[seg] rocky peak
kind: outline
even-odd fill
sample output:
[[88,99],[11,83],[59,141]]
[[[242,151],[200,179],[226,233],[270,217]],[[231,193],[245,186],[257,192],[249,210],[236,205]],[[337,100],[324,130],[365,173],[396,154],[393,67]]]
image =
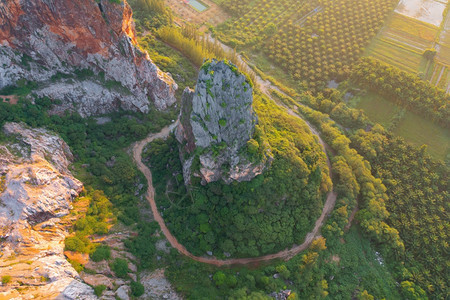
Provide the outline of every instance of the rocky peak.
[[252,137],[257,118],[252,106],[253,98],[252,93],[253,89],[248,79],[242,74],[238,72],[236,67],[221,61],[214,61],[204,65],[200,72],[192,101],[191,123],[195,140],[196,147],[201,147],[206,148],[224,142],[228,145],[236,148],[240,148],[246,144],[248,140]]
[[[177,86],[170,76],[162,72],[153,64],[148,55],[137,48],[131,8],[125,0],[120,4],[113,3],[108,0],[11,0],[0,2],[0,66],[0,89],[6,86],[13,85],[20,79],[39,82],[39,88],[34,92],[39,96],[46,96],[64,101],[59,110],[75,109],[83,116],[112,112],[119,107],[148,113],[150,99],[158,109],[165,109],[176,101],[174,95]],[[88,76],[70,76],[82,70],[89,70]],[[106,87],[104,83],[108,82],[113,83]]]
[[200,71],[195,90],[186,89],[183,94],[182,103],[181,121],[176,133],[178,141],[182,144],[181,149],[185,181],[190,182],[191,174],[202,178],[203,184],[221,179],[228,183],[234,180],[239,181],[249,181],[264,170],[266,163],[253,161],[247,154],[247,145],[251,139],[253,143],[257,142],[252,139],[257,121],[257,116],[253,109],[253,91],[251,82],[244,74],[240,73],[235,65],[222,61],[213,60],[204,64]]
[[9,141],[0,144],[0,241],[0,274],[11,277],[11,283],[0,285],[0,299],[21,299],[23,295],[30,298],[49,299],[96,299],[93,289],[82,282],[78,274],[63,256],[64,240],[68,233],[67,226],[61,218],[69,214],[72,201],[82,189],[82,184],[72,176],[68,169],[72,156],[68,146],[62,139],[43,129],[31,129],[24,125],[15,123],[6,123],[3,130],[9,137]]

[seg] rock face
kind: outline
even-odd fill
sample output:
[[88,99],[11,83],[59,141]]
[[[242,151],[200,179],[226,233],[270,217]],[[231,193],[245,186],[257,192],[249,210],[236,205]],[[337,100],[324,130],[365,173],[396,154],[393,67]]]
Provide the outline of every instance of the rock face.
[[13,85],[20,79],[39,82],[36,94],[64,101],[59,110],[72,109],[85,116],[111,112],[120,107],[145,113],[149,111],[150,99],[158,109],[164,109],[176,102],[174,94],[177,87],[171,76],[160,71],[147,54],[137,48],[131,9],[126,0],[119,4],[115,4],[108,0],[95,1],[91,0],[9,0],[0,2],[0,67],[0,89],[6,86]]
[[174,288],[169,281],[165,277],[163,269],[158,269],[152,272],[148,271],[143,271],[140,276],[141,276],[141,282],[144,286],[146,292],[140,297],[137,299],[161,299],[180,300],[184,298],[177,294]]
[[183,94],[182,103],[181,121],[176,133],[178,141],[182,144],[181,151],[184,178],[186,183],[190,182],[191,175],[201,177],[204,184],[222,179],[227,183],[234,181],[248,181],[262,173],[266,165],[266,159],[255,163],[247,154],[247,145],[250,141],[258,143],[252,139],[257,121],[257,117],[252,107],[253,100],[252,87],[248,79],[243,74],[239,73],[235,66],[226,62],[214,60],[205,64],[201,69],[195,90],[186,89]]
[[34,296],[41,299],[96,299],[92,288],[81,282],[78,274],[66,260],[63,253],[68,224],[61,218],[69,213],[71,202],[82,189],[82,184],[72,176],[68,169],[72,156],[68,146],[62,139],[42,129],[30,129],[23,125],[15,123],[6,123],[3,130],[12,140],[0,145],[0,240],[0,275],[11,276],[11,283],[0,285],[0,298],[4,297],[8,299],[25,295],[29,297]]

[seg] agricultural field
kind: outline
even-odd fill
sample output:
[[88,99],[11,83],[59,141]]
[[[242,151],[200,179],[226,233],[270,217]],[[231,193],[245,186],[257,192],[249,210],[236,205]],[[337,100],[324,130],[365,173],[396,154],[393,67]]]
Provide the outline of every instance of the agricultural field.
[[354,1],[346,0],[333,1],[329,0],[300,1],[288,0],[279,1],[270,0],[266,1],[228,1],[225,7],[237,17],[219,26],[220,38],[229,45],[244,49],[263,49],[266,56],[274,63],[286,71],[299,83],[307,84],[310,89],[322,88],[332,78],[341,78],[348,74],[350,67],[363,53],[370,40],[382,26],[387,15],[394,7],[396,1],[391,0],[361,1],[355,6]]
[[408,72],[416,73],[420,70],[425,73],[426,63],[423,54],[426,49],[432,48],[439,30],[438,27],[428,24],[400,14],[395,13],[391,16],[388,24],[372,42],[366,50],[367,55],[371,56]]
[[386,128],[391,128],[394,134],[403,138],[410,143],[419,147],[424,144],[428,146],[428,151],[433,157],[444,161],[450,153],[450,135],[449,131],[430,121],[421,116],[403,109],[399,106],[374,93],[368,93],[366,94],[353,97],[348,104],[350,107],[363,110],[370,120],[381,125]]
[[[404,71],[418,74],[433,85],[450,92],[450,77],[447,72],[450,67],[450,35],[448,32],[450,29],[450,16],[445,9],[448,1],[424,0],[401,0],[394,12],[390,15],[387,23],[366,50],[365,55],[373,57],[390,64]],[[435,49],[436,53],[433,58],[427,57],[424,54],[427,49]]]

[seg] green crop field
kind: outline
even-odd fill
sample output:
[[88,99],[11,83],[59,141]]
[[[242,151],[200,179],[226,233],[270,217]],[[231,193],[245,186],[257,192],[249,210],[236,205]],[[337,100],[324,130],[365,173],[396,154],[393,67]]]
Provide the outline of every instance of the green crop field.
[[[393,131],[393,133],[403,138],[407,141],[415,145],[420,146],[424,144],[428,145],[428,152],[436,158],[444,160],[449,153],[450,149],[450,133],[449,131],[418,115],[408,111],[406,111],[397,126]],[[369,93],[362,96],[357,96],[352,99],[349,104],[350,106],[358,109],[362,109],[372,122],[381,124],[386,128],[390,127],[394,118],[403,108],[387,100],[380,96],[373,93]]]
[[402,120],[393,132],[395,134],[402,137],[409,142],[417,146],[428,145],[428,151],[433,157],[444,160],[450,152],[450,134],[449,130],[442,128],[428,120],[427,120],[422,117],[410,112],[406,112]]
[[[450,86],[450,77],[447,76],[450,63],[450,36],[448,33],[449,21],[445,19],[440,27],[397,13],[393,13],[382,30],[366,49],[365,55],[370,56],[385,62],[402,70],[413,73],[420,73],[423,79],[428,81],[432,84],[448,91]],[[434,49],[438,50],[433,61],[424,58],[423,54],[426,49]]]
[[375,58],[390,64],[401,69],[402,70],[410,72],[415,73],[419,70],[422,60],[422,52],[417,51],[417,49],[410,47],[399,42],[390,39],[382,38],[376,38],[368,48],[367,53],[371,56]]
[[396,115],[401,108],[395,105],[391,102],[387,100],[382,97],[372,93],[369,93],[363,96],[357,96],[353,98],[349,104],[350,106],[358,109],[362,109],[371,121],[381,124],[385,127],[389,127],[393,117]]
[[393,13],[386,25],[369,46],[366,50],[366,55],[371,56],[401,69],[412,73],[416,73],[420,71],[425,73],[427,68],[427,62],[423,58],[423,52],[427,49],[432,47],[439,31],[438,27],[426,23],[397,13]]

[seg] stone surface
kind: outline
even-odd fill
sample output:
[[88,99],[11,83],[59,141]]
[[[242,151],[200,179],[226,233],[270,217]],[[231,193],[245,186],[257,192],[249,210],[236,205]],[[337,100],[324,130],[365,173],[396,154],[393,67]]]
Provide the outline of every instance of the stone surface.
[[120,287],[116,290],[116,295],[119,299],[123,300],[127,300],[131,299],[129,297],[130,287],[125,285],[124,285]]
[[152,272],[146,271],[141,272],[141,282],[144,286],[146,292],[140,297],[137,299],[161,299],[180,300],[183,298],[177,294],[172,286],[169,281],[165,278],[163,269],[158,269]]
[[110,289],[113,289],[113,284],[110,278],[100,274],[93,275],[89,274],[87,274],[83,272],[80,275],[84,282],[92,286],[103,285]]
[[87,264],[86,263],[85,268],[92,270],[96,270],[94,271],[98,274],[102,274],[108,276],[112,276],[113,274],[113,273],[110,268],[107,261],[94,262],[91,260],[89,260]]
[[[0,89],[6,86],[13,85],[20,79],[39,82],[37,95],[62,100],[63,104],[54,112],[59,112],[68,109],[77,111],[83,116],[99,114],[115,111],[119,107],[145,113],[149,111],[150,99],[158,109],[165,109],[176,101],[174,95],[177,86],[169,74],[162,73],[151,60],[148,55],[137,48],[131,8],[125,0],[122,4],[115,4],[107,0],[96,1],[88,0],[62,0],[58,1],[40,0],[12,0],[0,2],[0,67]],[[74,72],[86,69],[91,70],[90,74],[85,72]]]
[[234,181],[248,181],[263,172],[267,165],[268,152],[260,162],[253,161],[247,154],[247,144],[254,134],[257,117],[252,107],[253,101],[252,86],[246,76],[238,72],[236,65],[214,60],[205,64],[200,71],[195,91],[188,88],[184,91],[182,99],[181,121],[176,132],[176,136],[181,145],[181,158],[183,162],[183,173],[186,184],[190,183],[191,175],[201,177],[204,184],[221,179],[227,183]]
[[[68,233],[68,225],[63,217],[68,214],[72,201],[82,189],[82,184],[72,176],[68,169],[72,156],[68,146],[62,139],[42,129],[31,129],[22,124],[6,123],[2,129],[12,140],[2,144],[0,150],[0,237],[3,241],[0,245],[0,274],[11,276],[11,283],[0,287],[0,297],[35,297],[41,299],[96,299],[92,288],[81,282],[79,275],[64,257],[64,240]],[[16,289],[21,281],[20,289]]]

